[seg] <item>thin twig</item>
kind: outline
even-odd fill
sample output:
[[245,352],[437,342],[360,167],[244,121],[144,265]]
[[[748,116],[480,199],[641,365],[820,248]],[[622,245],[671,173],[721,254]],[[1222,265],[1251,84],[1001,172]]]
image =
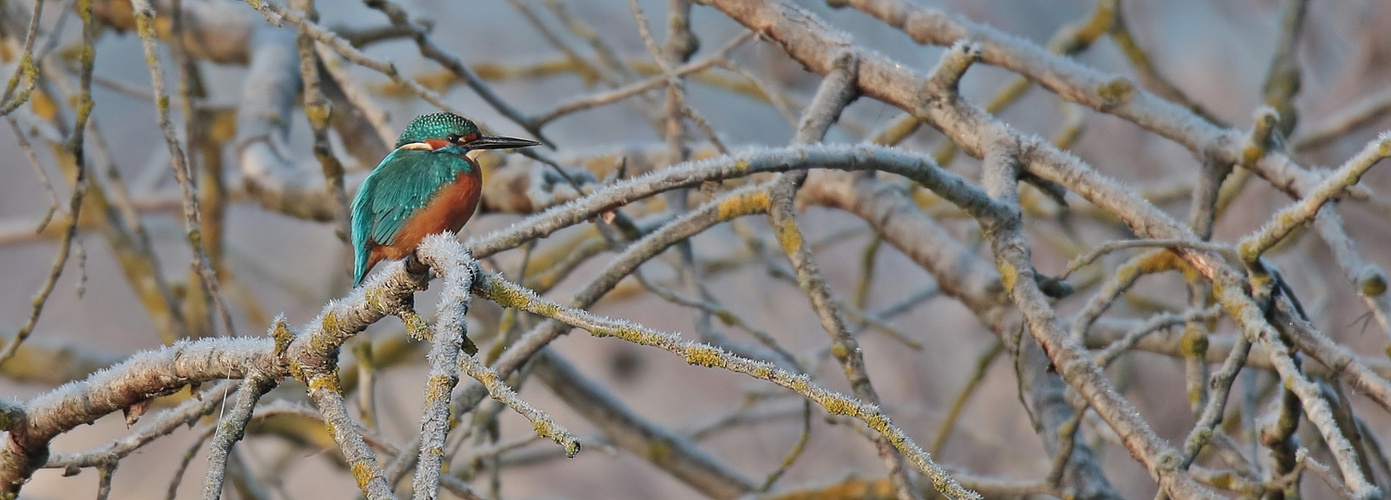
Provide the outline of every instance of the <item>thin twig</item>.
[[[346,244],[350,233],[349,204],[345,186],[343,165],[331,149],[328,134],[329,120],[333,110],[320,88],[320,68],[321,64],[314,49],[317,44],[310,36],[301,33],[296,39],[301,69],[301,78],[303,85],[304,112],[313,133],[313,153],[320,163],[327,187],[335,203],[334,218],[337,222],[339,239]],[[308,20],[318,20],[314,0],[293,0],[290,7],[299,9]]]
[[230,313],[220,291],[216,274],[207,255],[202,235],[198,197],[193,181],[190,166],[173,126],[170,116],[169,104],[155,42],[156,35],[153,23],[154,10],[148,0],[132,0],[134,15],[144,50],[145,60],[150,70],[157,111],[158,120],[171,156],[171,164],[183,196],[183,211],[187,241],[194,255],[192,265],[200,276],[207,293],[212,297],[220,315],[224,328],[224,334],[231,336],[235,335]]
[[525,129],[540,141],[549,145],[550,143],[541,132],[541,128],[536,125],[521,112],[502,99],[471,69],[456,56],[445,52],[436,45],[432,38],[428,36],[428,30],[410,20],[404,9],[387,0],[364,0],[366,5],[385,14],[395,26],[407,29],[413,33],[413,38],[421,55],[440,64],[460,78],[481,98],[500,114]]
[[1391,88],[1386,88],[1361,98],[1349,105],[1332,113],[1320,123],[1309,127],[1292,139],[1291,147],[1296,151],[1306,151],[1320,148],[1331,144],[1336,140],[1351,132],[1374,122],[1391,111]]
[[315,43],[313,47],[325,69],[343,93],[344,97],[359,111],[372,127],[380,140],[385,144],[393,144],[396,138],[393,129],[389,126],[386,113],[376,104],[352,77],[344,66],[341,58],[338,54],[322,43]]
[[953,433],[958,419],[970,398],[976,393],[976,389],[984,379],[988,369],[1004,350],[1004,344],[997,340],[990,345],[977,359],[973,369],[966,382],[954,398],[939,426],[929,450],[933,454],[940,455],[948,440]]
[[688,341],[675,334],[657,331],[628,322],[623,322],[601,317],[536,296],[529,291],[494,275],[485,273],[480,276],[475,292],[506,307],[513,307],[561,321],[600,337],[611,336],[639,344],[659,348],[682,357],[689,363],[712,368],[721,368],[761,379],[792,390],[818,404],[832,414],[849,416],[864,422],[886,438],[924,473],[930,477],[937,489],[953,498],[964,499],[979,498],[978,494],[963,488],[906,435],[877,407],[828,390],[812,382],[804,376],[791,374],[770,364],[736,356],[709,345]]
[[[85,129],[93,107],[90,88],[95,55],[95,29],[91,14],[91,0],[86,0],[76,6],[83,19],[83,51],[80,74],[81,87],[74,127],[70,136],[64,145],[66,152],[72,155],[74,168],[72,187],[68,210],[69,223],[60,243],[59,251],[44,282],[32,300],[31,312],[24,325],[16,332],[0,354],[0,365],[15,355],[20,345],[33,331],[70,255],[73,242],[77,235],[81,209],[88,188],[87,177],[87,166],[84,151]],[[39,0],[36,4],[31,26],[26,45],[27,70],[38,71],[33,67],[31,50],[43,1]],[[34,162],[32,149],[23,135],[16,129],[18,142]],[[33,76],[29,75],[26,92],[33,88]],[[0,97],[0,101],[8,97],[13,88],[8,86],[4,97]]]
[[203,500],[216,500],[220,498],[223,490],[225,476],[228,466],[228,459],[232,452],[232,446],[243,438],[257,403],[261,396],[277,385],[278,380],[263,373],[253,373],[240,384],[235,403],[218,424],[209,450],[208,467],[203,485],[202,496]]
[[50,200],[50,204],[34,229],[35,234],[42,233],[51,221],[53,217],[60,209],[61,201],[50,180],[27,138],[22,131],[18,122],[11,116],[5,116],[16,136],[17,143],[29,162]]
[[[617,102],[653,90],[659,89],[669,84],[666,75],[659,75],[647,79],[631,83],[615,89],[594,94],[595,95],[577,97],[558,105],[550,111],[535,115],[532,119],[538,126],[543,125],[569,114]],[[719,64],[731,52],[753,36],[753,32],[745,32],[732,40],[718,51],[702,59],[685,64],[672,70],[672,74],[679,77],[702,71]]]
[[1391,133],[1385,133],[1369,143],[1363,150],[1327,176],[1303,198],[1277,212],[1268,223],[1254,234],[1242,240],[1239,247],[1240,256],[1244,261],[1251,262],[1267,249],[1315,216],[1329,200],[1339,195],[1348,187],[1356,184],[1364,173],[1382,159],[1391,156]]
[[111,442],[104,446],[87,451],[70,454],[55,454],[49,458],[44,468],[95,467],[111,457],[122,458],[142,448],[156,439],[171,433],[179,427],[194,423],[217,408],[235,385],[229,382],[223,382],[202,392],[201,399],[191,398],[177,406],[153,416],[142,417],[140,425],[128,436]]
[[[38,34],[41,15],[44,4],[44,0],[36,0],[25,38],[19,63],[7,83],[4,91],[0,95],[0,115],[8,115],[28,101],[34,90],[39,71],[35,63],[34,46]],[[15,92],[22,81],[23,87],[16,96]]]
[[[25,322],[0,352],[0,366],[15,356],[20,346],[34,330],[47,302],[57,283],[70,256],[74,240],[78,232],[78,222],[84,196],[87,190],[85,165],[78,163],[68,207],[69,220],[65,231],[59,244],[59,250],[39,290],[31,300],[30,314]],[[27,149],[27,140],[20,135],[20,143]]]
[[802,414],[802,429],[796,442],[793,447],[784,458],[777,469],[767,475],[763,483],[756,488],[754,492],[767,492],[804,452],[810,438],[811,426],[811,400],[804,400]]
[[554,422],[547,415],[516,396],[515,392],[505,385],[496,372],[484,366],[471,356],[465,356],[460,358],[463,369],[468,375],[483,384],[493,398],[507,406],[526,418],[533,424],[537,435],[551,439],[563,449],[568,457],[573,457],[580,449],[580,441],[567,430]]
[[1103,255],[1119,250],[1137,248],[1174,247],[1187,248],[1220,253],[1235,257],[1237,250],[1230,245],[1182,239],[1169,239],[1165,240],[1127,240],[1109,241],[1087,253],[1073,258],[1068,264],[1064,272],[1058,278],[1065,279],[1077,270],[1094,262]]

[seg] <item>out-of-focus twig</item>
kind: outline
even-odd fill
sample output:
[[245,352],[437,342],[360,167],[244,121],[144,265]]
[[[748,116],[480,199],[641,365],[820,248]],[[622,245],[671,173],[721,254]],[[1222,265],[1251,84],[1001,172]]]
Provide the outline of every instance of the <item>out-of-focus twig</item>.
[[759,378],[798,392],[833,414],[850,416],[863,421],[876,431],[888,437],[891,443],[932,480],[937,489],[953,498],[965,499],[980,498],[978,494],[963,488],[885,416],[879,408],[827,390],[809,381],[805,376],[793,375],[770,364],[738,357],[708,345],[682,340],[679,336],[597,316],[582,310],[567,307],[539,297],[494,275],[483,274],[476,289],[480,295],[509,307],[514,307],[560,320],[599,336],[614,336],[628,341],[663,349],[682,357],[692,364],[729,370]]
[[136,23],[144,49],[146,62],[150,70],[157,107],[159,123],[171,155],[172,165],[183,195],[183,207],[187,242],[194,255],[192,265],[202,280],[202,284],[215,303],[222,320],[225,335],[234,335],[231,315],[219,289],[218,280],[206,252],[202,235],[198,196],[188,159],[173,127],[170,117],[168,98],[164,88],[163,75],[157,52],[153,22],[154,11],[147,0],[132,0]]

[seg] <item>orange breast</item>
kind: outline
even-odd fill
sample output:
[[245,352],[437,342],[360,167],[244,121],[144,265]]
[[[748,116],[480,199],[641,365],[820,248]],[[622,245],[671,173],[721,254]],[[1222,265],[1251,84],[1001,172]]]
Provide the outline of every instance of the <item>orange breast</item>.
[[482,181],[481,169],[475,163],[469,173],[460,173],[454,182],[443,186],[428,204],[413,215],[397,234],[395,242],[390,245],[373,247],[369,260],[373,263],[382,259],[401,259],[411,254],[423,238],[429,235],[449,231],[457,233],[474,214],[480,198]]

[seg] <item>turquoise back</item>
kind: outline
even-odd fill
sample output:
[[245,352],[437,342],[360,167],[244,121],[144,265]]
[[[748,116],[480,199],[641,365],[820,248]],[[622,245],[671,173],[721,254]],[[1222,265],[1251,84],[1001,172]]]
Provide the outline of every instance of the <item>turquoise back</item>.
[[399,232],[416,212],[428,205],[440,188],[455,181],[460,173],[469,173],[475,167],[466,157],[443,150],[396,149],[384,159],[363,182],[353,201],[351,219],[351,240],[355,252],[354,287],[359,284],[364,276],[371,247],[393,245]]

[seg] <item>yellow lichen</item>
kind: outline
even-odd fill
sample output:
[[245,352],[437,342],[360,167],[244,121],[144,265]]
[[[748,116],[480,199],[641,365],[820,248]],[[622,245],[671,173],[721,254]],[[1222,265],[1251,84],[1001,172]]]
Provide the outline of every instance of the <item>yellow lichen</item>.
[[1175,451],[1167,451],[1160,457],[1156,466],[1157,467],[1163,470],[1176,470],[1183,460]]
[[425,320],[418,314],[412,311],[407,311],[400,314],[399,316],[406,328],[408,336],[414,340],[423,341],[430,341],[433,335],[433,331]]
[[90,99],[81,100],[77,107],[77,111],[79,115],[84,116],[90,116],[94,107],[94,101]]
[[1001,273],[1001,281],[1004,287],[1007,292],[1013,290],[1017,280],[1017,269],[1010,262],[1003,260],[999,260],[997,266]]
[[1213,430],[1209,428],[1202,428],[1204,429],[1197,430],[1194,439],[1199,443],[1206,443],[1210,441],[1213,434]]
[[448,399],[453,388],[457,383],[457,377],[452,377],[445,375],[438,375],[430,378],[427,383],[426,397],[428,401],[439,401]]
[[356,481],[359,488],[365,491],[368,483],[377,478],[377,475],[368,464],[359,461],[352,464],[351,469],[352,474]]
[[1156,252],[1138,262],[1135,271],[1142,274],[1153,274],[1177,269],[1184,265],[1183,261],[1171,252]]
[[307,383],[311,390],[326,390],[341,394],[341,388],[339,384],[339,378],[335,372],[315,374]]
[[1201,385],[1192,385],[1188,387],[1186,395],[1190,404],[1196,404],[1201,402],[1204,392]]
[[1109,106],[1113,106],[1126,103],[1132,97],[1135,91],[1134,85],[1127,79],[1123,77],[1116,77],[1097,87],[1097,91],[1099,95]]
[[294,339],[294,335],[289,329],[283,318],[277,318],[272,328],[271,335],[275,343],[275,347],[274,351],[275,355],[280,356],[284,355]]
[[838,359],[847,357],[850,353],[848,346],[842,342],[834,342],[831,347],[831,353]]
[[1071,383],[1073,381],[1078,377],[1089,371],[1089,365],[1081,359],[1067,364],[1068,365],[1064,368],[1063,375],[1064,381]]
[[1359,287],[1360,291],[1363,296],[1372,297],[1380,296],[1386,292],[1387,288],[1387,284],[1385,276],[1380,273],[1372,273],[1362,279]]
[[496,372],[492,370],[481,370],[475,374],[471,374],[473,377],[486,386],[491,386],[496,384],[498,380],[498,376]]
[[847,399],[832,397],[834,398],[827,398],[822,404],[828,413],[839,415],[855,416],[860,408],[853,402]]
[[1232,474],[1228,473],[1219,473],[1214,475],[1210,476],[1209,480],[1211,485],[1216,488],[1223,490],[1229,490],[1232,488],[1233,478]]
[[674,456],[670,443],[664,440],[657,439],[647,446],[647,458],[654,463],[659,464],[663,464],[670,463]]
[[717,348],[703,344],[693,344],[687,350],[685,358],[689,364],[707,367],[724,367],[725,361]]
[[325,104],[314,104],[304,106],[304,111],[309,122],[316,127],[322,127],[327,125],[331,115],[331,107]]
[[298,380],[307,384],[306,375],[304,371],[304,367],[302,363],[296,360],[291,360],[289,364],[289,372],[291,376]]
[[1181,339],[1180,348],[1182,353],[1187,357],[1204,357],[1209,347],[1209,339],[1200,328],[1195,325],[1191,325],[1186,329],[1184,334]]
[[1241,164],[1244,166],[1249,166],[1253,165],[1267,154],[1265,149],[1254,144],[1248,144],[1243,148]]
[[[886,417],[878,413],[872,413],[864,417],[864,421],[872,428],[881,431],[889,427],[889,423]],[[891,439],[891,441],[902,441],[901,437],[898,439]]]
[[767,211],[770,202],[767,192],[763,190],[757,190],[749,193],[744,193],[739,196],[731,197],[720,202],[717,207],[717,220],[726,221],[745,215]]
[[1271,275],[1264,272],[1252,272],[1248,277],[1248,281],[1253,289],[1258,290],[1267,290],[1274,286],[1275,282],[1273,277]]
[[799,251],[802,247],[803,243],[803,237],[794,219],[790,216],[783,218],[774,225],[776,236],[781,246],[788,255],[792,254]]
[[806,394],[809,389],[809,385],[808,381],[804,378],[794,378],[789,387],[789,388],[796,392],[800,394]]
[[336,313],[332,310],[328,310],[322,316],[320,322],[320,327],[323,332],[336,332],[342,327]]

